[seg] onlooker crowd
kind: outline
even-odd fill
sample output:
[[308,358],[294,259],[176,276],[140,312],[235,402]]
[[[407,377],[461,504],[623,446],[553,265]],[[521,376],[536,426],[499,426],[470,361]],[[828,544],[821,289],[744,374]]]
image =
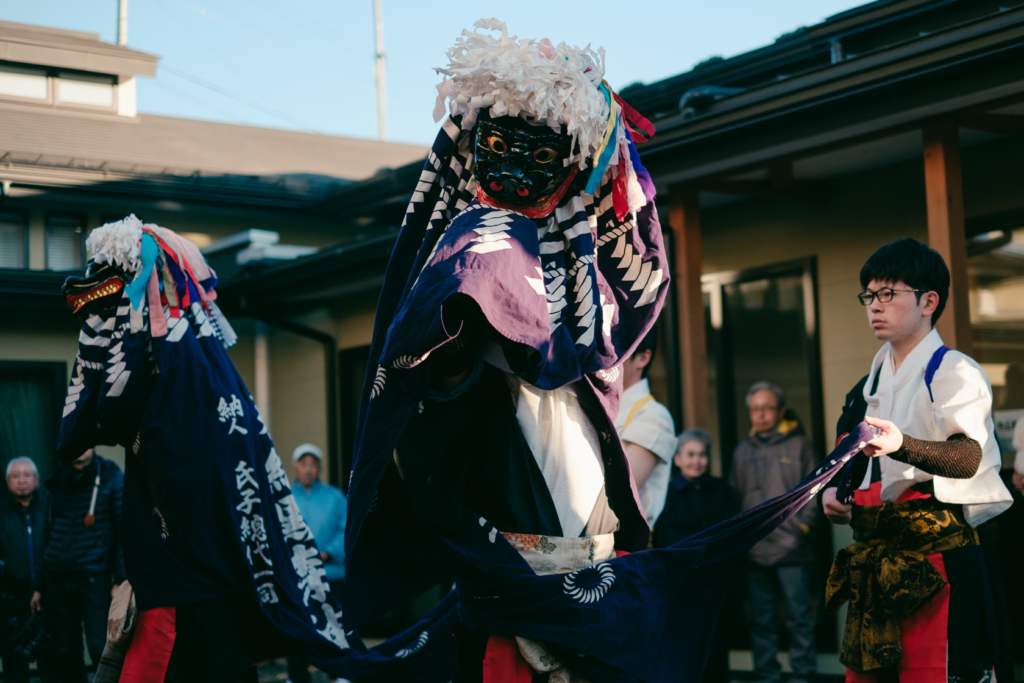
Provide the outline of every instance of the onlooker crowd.
[[[15,457],[6,466],[7,495],[0,495],[0,655],[4,682],[29,683],[31,661],[21,653],[33,614],[37,633],[46,633],[32,653],[38,656],[38,675],[43,683],[87,681],[82,632],[93,665],[99,661],[106,643],[107,619],[113,592],[126,579],[120,544],[120,520],[123,474],[116,464],[88,450],[72,463],[60,465],[42,488],[37,465],[28,457]],[[293,496],[318,546],[329,586],[340,599],[345,577],[344,539],[347,514],[346,497],[339,489],[319,481],[323,454],[314,444],[302,444],[293,452]],[[310,682],[309,661],[297,654],[287,660],[292,683]]]

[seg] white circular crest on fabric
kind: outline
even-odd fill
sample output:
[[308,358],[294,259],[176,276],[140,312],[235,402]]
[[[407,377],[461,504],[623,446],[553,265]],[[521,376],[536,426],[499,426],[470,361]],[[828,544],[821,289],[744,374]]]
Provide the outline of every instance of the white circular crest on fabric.
[[416,641],[408,646],[397,651],[394,656],[397,658],[406,658],[416,653],[420,650],[427,644],[429,637],[428,631],[423,631],[418,637]]
[[[615,581],[615,575],[612,566],[606,562],[594,566],[574,571],[568,574],[563,582],[563,592],[581,604],[587,604],[594,603],[602,599]],[[597,574],[592,578],[588,575]]]

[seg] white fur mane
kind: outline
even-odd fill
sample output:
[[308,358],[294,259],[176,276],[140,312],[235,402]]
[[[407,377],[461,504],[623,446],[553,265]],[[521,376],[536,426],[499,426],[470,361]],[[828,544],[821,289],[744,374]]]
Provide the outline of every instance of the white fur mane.
[[555,47],[547,38],[537,41],[509,36],[505,24],[493,18],[477,20],[474,27],[501,32],[499,37],[477,31],[464,31],[454,47],[448,50],[449,66],[434,70],[446,77],[437,87],[438,97],[434,112],[435,122],[444,116],[446,99],[452,115],[463,115],[462,128],[468,130],[474,126],[480,109],[490,107],[491,116],[518,116],[547,125],[558,132],[562,124],[579,145],[579,152],[569,159],[584,168],[586,159],[593,156],[600,147],[607,127],[609,107],[605,94],[599,89],[605,70],[603,49],[579,48],[561,43]]

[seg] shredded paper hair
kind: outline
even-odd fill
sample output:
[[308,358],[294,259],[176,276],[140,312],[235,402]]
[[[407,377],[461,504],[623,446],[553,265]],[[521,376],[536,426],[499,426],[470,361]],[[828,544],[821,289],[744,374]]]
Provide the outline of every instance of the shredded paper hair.
[[122,220],[106,224],[93,230],[85,241],[87,249],[97,263],[107,263],[119,266],[129,272],[138,272],[140,265],[140,246],[143,224],[133,213]]
[[446,99],[452,116],[462,115],[462,128],[469,130],[474,126],[481,109],[490,107],[492,116],[518,116],[547,125],[558,132],[563,124],[580,149],[569,159],[584,168],[586,159],[594,156],[602,146],[610,114],[609,96],[600,89],[605,70],[603,49],[579,48],[561,43],[555,47],[548,38],[538,41],[509,36],[505,24],[493,18],[477,20],[476,29],[501,32],[499,37],[478,31],[464,31],[454,47],[448,50],[449,66],[434,69],[446,78],[437,86],[438,96],[433,116],[437,122],[444,116]]

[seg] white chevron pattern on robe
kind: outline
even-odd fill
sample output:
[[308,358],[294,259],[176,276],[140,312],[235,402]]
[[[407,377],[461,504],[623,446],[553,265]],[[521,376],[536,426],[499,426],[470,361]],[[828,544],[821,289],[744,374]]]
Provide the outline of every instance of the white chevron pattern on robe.
[[617,268],[627,270],[622,276],[623,284],[632,283],[629,291],[641,291],[641,295],[635,305],[637,307],[645,306],[655,301],[659,287],[663,279],[663,274],[661,269],[652,270],[652,263],[648,261],[644,262],[639,253],[635,253],[632,245],[627,238],[627,234],[621,234],[618,239],[612,258],[620,258]]
[[473,229],[479,236],[471,240],[474,244],[468,248],[468,251],[483,254],[511,248],[506,225],[512,222],[512,212],[505,210],[492,210],[480,218],[480,226]]

